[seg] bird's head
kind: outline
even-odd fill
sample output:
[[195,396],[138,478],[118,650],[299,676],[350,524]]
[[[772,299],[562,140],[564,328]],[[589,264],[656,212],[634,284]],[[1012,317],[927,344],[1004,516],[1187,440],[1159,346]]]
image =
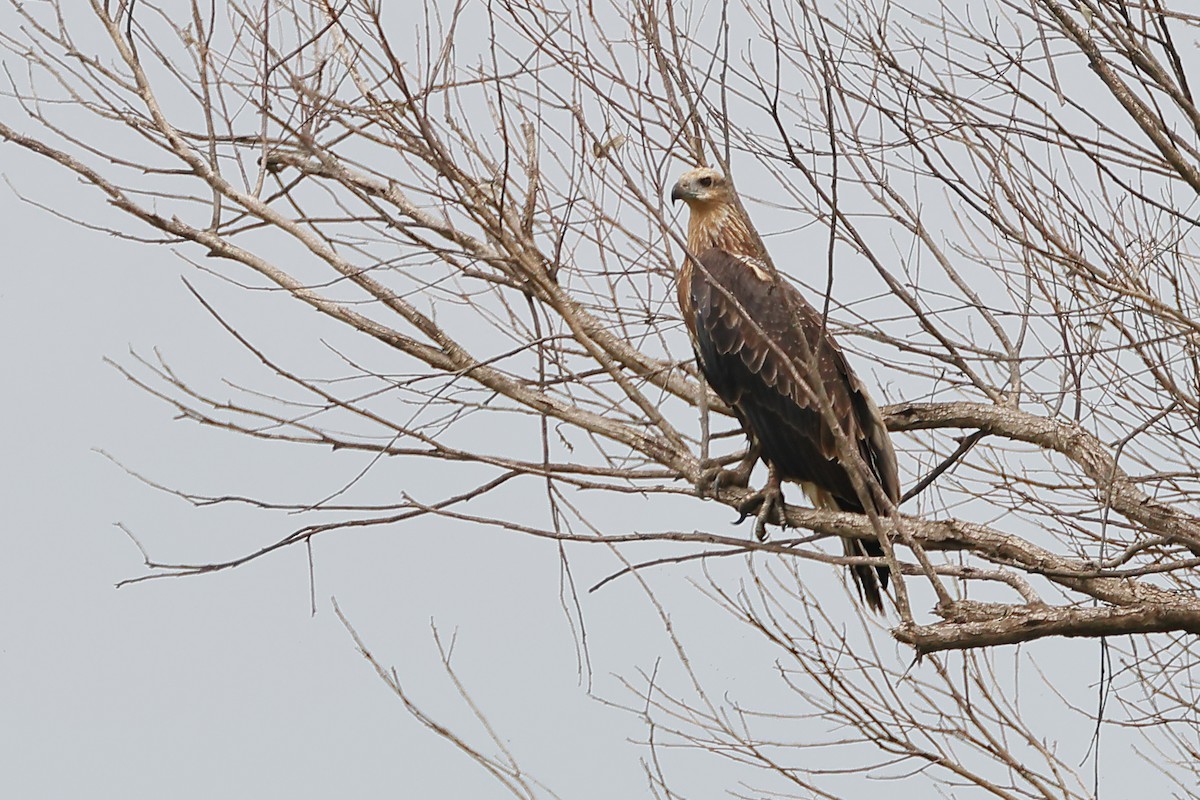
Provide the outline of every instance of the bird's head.
[[713,205],[729,201],[731,192],[730,184],[726,177],[712,168],[700,167],[684,173],[672,189],[671,196],[672,201],[684,200],[692,209],[709,207]]

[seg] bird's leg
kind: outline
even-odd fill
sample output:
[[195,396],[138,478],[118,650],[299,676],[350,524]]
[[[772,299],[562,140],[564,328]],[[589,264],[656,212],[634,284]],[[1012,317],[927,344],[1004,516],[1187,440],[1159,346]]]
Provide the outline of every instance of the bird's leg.
[[765,486],[742,502],[738,508],[741,515],[735,524],[742,522],[751,515],[756,515],[755,536],[760,542],[767,538],[766,524],[776,524],[786,528],[785,505],[779,476],[774,465],[769,465],[769,476]]
[[761,456],[761,447],[756,441],[751,441],[738,466],[724,471],[722,475],[724,479],[723,485],[744,487],[749,485],[749,479],[754,467]]

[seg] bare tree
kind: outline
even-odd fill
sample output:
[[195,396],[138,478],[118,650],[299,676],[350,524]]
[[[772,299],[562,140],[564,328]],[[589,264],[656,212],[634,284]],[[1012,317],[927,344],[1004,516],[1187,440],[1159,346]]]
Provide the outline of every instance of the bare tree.
[[[1200,632],[1200,305],[1194,228],[1200,191],[1200,114],[1189,83],[1200,20],[1184,3],[1027,0],[903,9],[885,3],[726,3],[693,11],[672,2],[430,5],[413,26],[372,0],[15,3],[23,28],[3,34],[12,106],[0,132],[8,142],[75,174],[129,219],[116,234],[175,250],[199,271],[256,291],[282,292],[351,333],[337,373],[307,374],[277,360],[194,291],[224,329],[258,359],[272,388],[248,387],[232,398],[188,382],[159,358],[133,358],[117,368],[190,420],[267,441],[351,450],[398,465],[451,464],[443,496],[385,504],[312,497],[290,503],[179,492],[198,504],[234,502],[324,515],[268,547],[222,563],[164,564],[147,555],[150,577],[222,570],[348,528],[448,518],[558,542],[564,554],[598,546],[615,552],[658,611],[674,646],[672,675],[630,676],[624,705],[647,721],[649,783],[655,797],[672,797],[669,743],[729,762],[732,795],[858,796],[862,776],[908,777],[1003,797],[1090,797],[1098,792],[1025,716],[1018,690],[1038,665],[1030,654],[996,647],[1050,637],[1109,638],[1106,713],[1080,707],[1077,718],[1124,728],[1181,796],[1200,797],[1195,634]],[[895,518],[788,508],[789,529],[764,543],[708,530],[608,531],[600,504],[642,502],[739,505],[750,490],[706,485],[708,467],[736,461],[742,439],[726,408],[699,382],[672,298],[684,240],[662,194],[681,169],[715,163],[732,176],[781,272],[798,281],[882,398],[912,499]],[[734,704],[692,664],[655,587],[681,562],[702,578],[708,599],[773,652],[775,700],[760,709]],[[896,578],[890,642],[872,625],[848,628],[856,613],[808,591],[814,572],[859,563],[889,564]],[[464,745],[516,797],[551,796],[502,756]],[[830,537],[882,538],[885,559],[841,556]],[[827,721],[828,739],[797,742],[790,723],[803,716]],[[846,756],[818,769],[798,753],[836,745]],[[507,500],[532,484],[545,500],[539,508]]]

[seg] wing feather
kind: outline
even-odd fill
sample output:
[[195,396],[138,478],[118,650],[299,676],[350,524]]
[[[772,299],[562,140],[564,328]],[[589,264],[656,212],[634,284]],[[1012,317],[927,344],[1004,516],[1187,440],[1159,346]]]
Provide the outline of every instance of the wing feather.
[[[680,285],[681,301],[702,371],[715,392],[732,407],[749,434],[760,443],[764,459],[775,466],[781,478],[799,481],[817,506],[862,513],[863,508],[846,467],[839,460],[834,432],[821,411],[815,381],[823,388],[841,430],[854,444],[891,501],[899,502],[900,488],[894,452],[880,413],[815,310],[790,283],[755,261],[713,248],[698,256],[699,268],[691,268],[687,286]],[[869,606],[880,612],[889,577],[888,567],[855,566],[850,571],[862,597]],[[879,542],[845,539],[845,554],[879,557],[884,553]],[[816,354],[817,371],[810,369],[810,354]]]
[[[835,435],[821,413],[813,382],[818,380],[832,406],[841,431],[853,441],[891,499],[899,500],[899,481],[892,446],[878,410],[831,335],[822,327],[820,315],[786,279],[771,279],[769,269],[714,247],[700,255],[688,288],[697,353],[704,374],[718,395],[737,409],[764,447],[764,457],[780,469],[782,478],[812,482],[830,494],[842,510],[863,511],[847,471],[838,461]],[[808,353],[816,353],[818,372],[809,368]]]

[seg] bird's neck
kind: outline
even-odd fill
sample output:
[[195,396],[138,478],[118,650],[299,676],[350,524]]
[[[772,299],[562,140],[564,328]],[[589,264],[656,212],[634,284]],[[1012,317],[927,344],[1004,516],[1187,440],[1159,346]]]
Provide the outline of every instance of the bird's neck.
[[698,206],[692,208],[688,228],[688,248],[692,253],[698,255],[715,246],[732,254],[756,258],[760,257],[757,239],[752,232],[748,221],[739,208],[731,203],[722,203],[710,207]]

